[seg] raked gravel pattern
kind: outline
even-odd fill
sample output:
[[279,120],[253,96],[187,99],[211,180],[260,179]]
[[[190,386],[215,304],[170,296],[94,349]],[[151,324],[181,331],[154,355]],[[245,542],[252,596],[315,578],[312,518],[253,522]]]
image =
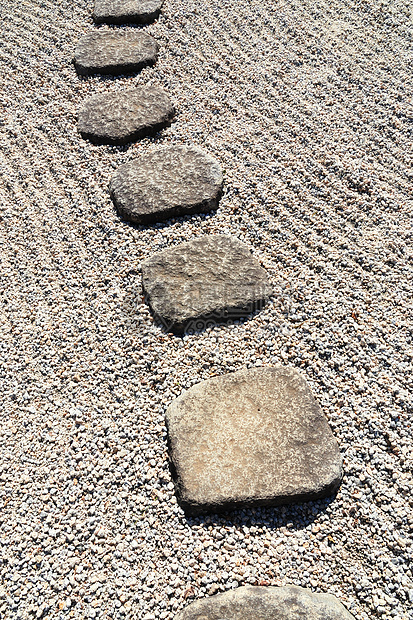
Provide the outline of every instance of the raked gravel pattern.
[[[387,0],[374,4],[349,0],[309,1],[219,0],[167,0],[158,21],[144,30],[160,43],[159,63],[134,77],[78,78],[71,62],[76,41],[92,28],[92,1],[1,0],[1,245],[1,406],[0,617],[5,618],[111,618],[168,619],[193,600],[245,584],[294,584],[335,595],[359,619],[412,619],[413,599],[412,558],[412,297],[413,289],[411,131],[411,6],[408,0]],[[246,367],[288,364],[303,372],[329,420],[344,456],[344,479],[336,498],[288,508],[251,510],[188,520],[176,504],[167,463],[164,416],[167,405],[183,390],[206,378]],[[182,338],[164,334],[154,323],[142,298],[140,263],[155,252],[207,233],[232,234],[250,246],[269,274],[276,293],[261,313],[241,324],[221,326]],[[193,144],[206,149],[225,169],[225,192],[216,214],[185,218],[149,228],[132,227],[118,219],[108,194],[109,181],[117,167],[161,144]],[[168,91],[178,110],[174,123],[159,136],[125,147],[92,146],[78,135],[77,112],[85,97],[146,83],[159,85]]]

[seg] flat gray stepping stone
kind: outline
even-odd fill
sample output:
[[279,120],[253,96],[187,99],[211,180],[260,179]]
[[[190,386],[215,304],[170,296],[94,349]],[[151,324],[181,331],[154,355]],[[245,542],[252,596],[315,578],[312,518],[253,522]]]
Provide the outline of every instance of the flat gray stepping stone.
[[78,127],[82,136],[96,144],[107,144],[122,145],[139,138],[152,134],[169,125],[175,112],[174,108],[165,91],[158,87],[152,86],[143,86],[118,92],[97,95],[88,99],[79,113]]
[[125,219],[140,224],[153,223],[179,215],[206,212],[217,208],[222,189],[223,180],[220,165],[211,157],[198,148],[191,146],[174,146],[159,149],[123,165],[116,172],[111,182],[110,193],[119,215]]
[[171,403],[166,414],[171,463],[175,481],[178,502],[189,515],[194,515],[250,506],[273,506],[325,497],[337,490],[342,477],[342,460],[338,446],[326,419],[305,380],[296,370],[286,367],[245,369],[244,370],[207,380],[192,387]]
[[88,33],[79,40],[75,51],[74,62],[77,72],[82,75],[88,75],[97,73],[106,74],[115,74],[139,71],[146,66],[154,64],[156,60],[159,48],[154,38],[144,32],[136,31],[108,31],[98,30]]
[[158,17],[163,4],[163,0],[95,0],[93,18],[96,23],[120,24],[129,23],[141,23],[145,24],[151,22]]
[[143,288],[152,311],[168,330],[180,332],[186,329],[202,329],[207,325],[248,315],[255,309],[261,307],[272,293],[266,272],[252,256],[247,246],[232,237],[221,235],[207,235],[166,250],[154,255],[142,263]]
[[338,599],[331,595],[314,593],[311,590],[295,586],[274,587],[244,586],[227,592],[199,600],[191,604],[175,616],[175,620],[316,620],[355,620]]

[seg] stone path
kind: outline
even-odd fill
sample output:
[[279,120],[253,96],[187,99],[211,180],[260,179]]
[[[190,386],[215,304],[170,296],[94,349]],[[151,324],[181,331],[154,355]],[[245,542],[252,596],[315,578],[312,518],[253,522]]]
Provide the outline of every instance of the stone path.
[[210,322],[214,323],[246,316],[254,310],[263,306],[267,298],[273,293],[266,273],[244,244],[232,237],[221,235],[206,235],[161,252],[146,260],[142,266],[143,288],[150,306],[156,317],[161,320],[166,329],[181,332],[187,329],[190,322],[196,330],[202,328]]
[[188,514],[193,515],[254,505],[277,505],[324,497],[337,490],[342,476],[342,462],[338,446],[325,417],[302,376],[295,369],[280,367],[244,370],[207,380],[187,390],[169,406],[166,416],[170,453],[179,503]]
[[199,600],[191,604],[176,616],[174,620],[320,620],[354,620],[354,618],[334,596],[326,594],[316,594],[307,589],[295,586],[273,587],[258,587],[244,586],[228,592]]
[[81,75],[86,75],[98,73],[105,74],[115,74],[139,71],[146,66],[151,65],[156,61],[159,48],[154,38],[144,32],[123,30],[113,31],[98,30],[87,33],[77,44],[74,57],[74,62],[77,72]]
[[96,144],[105,144],[122,145],[139,138],[150,135],[169,125],[174,114],[175,110],[165,91],[158,87],[152,86],[144,86],[119,92],[96,95],[90,98],[79,112],[78,128],[82,136]]
[[140,224],[148,224],[181,215],[210,211],[217,208],[222,189],[223,178],[221,168],[218,162],[197,147],[174,146],[157,149],[121,166],[114,175],[110,188],[111,196],[118,212],[124,219]]
[[118,24],[133,23],[147,24],[151,22],[158,17],[163,4],[163,0],[95,0],[93,18],[96,23]]
[[[193,515],[249,506],[277,505],[325,497],[338,489],[342,476],[342,461],[338,447],[327,421],[303,377],[295,369],[279,367],[244,370],[205,381],[186,391],[169,405],[166,416],[171,465],[178,501],[187,514]],[[267,274],[245,245],[235,238],[222,235],[208,235],[163,251],[147,259],[142,266],[143,289],[152,311],[166,329],[178,332],[200,329],[214,323],[246,316],[263,305],[272,293]],[[196,146],[181,146],[159,148],[121,166],[111,180],[110,194],[119,215],[126,220],[140,224],[149,224],[177,216],[209,211],[217,208],[222,191],[223,179],[220,164]],[[176,620],[294,620],[298,617],[308,620],[353,620],[336,598],[289,586],[281,588],[243,587],[193,603],[176,616]],[[95,143],[121,145],[156,132],[170,124],[175,111],[166,93],[161,88],[145,86],[91,97],[80,110],[78,125],[81,135]],[[112,30],[90,32],[80,40],[75,50],[74,63],[78,74],[115,74],[138,71],[156,61],[159,46],[151,36],[139,31]],[[97,23],[121,24],[131,22],[148,23],[157,17],[163,4],[160,0],[95,0],[94,19]]]

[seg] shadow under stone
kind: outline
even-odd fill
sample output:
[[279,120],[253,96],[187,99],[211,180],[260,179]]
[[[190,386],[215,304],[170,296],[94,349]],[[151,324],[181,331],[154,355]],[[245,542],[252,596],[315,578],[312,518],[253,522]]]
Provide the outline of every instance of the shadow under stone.
[[237,528],[256,526],[254,527],[263,527],[274,530],[286,527],[291,531],[295,531],[303,529],[315,522],[320,516],[325,513],[329,507],[335,500],[337,491],[327,498],[305,502],[293,503],[281,506],[249,507],[223,512],[193,517],[186,515],[183,517],[189,527],[199,526],[206,527],[210,526],[219,527],[233,526]]

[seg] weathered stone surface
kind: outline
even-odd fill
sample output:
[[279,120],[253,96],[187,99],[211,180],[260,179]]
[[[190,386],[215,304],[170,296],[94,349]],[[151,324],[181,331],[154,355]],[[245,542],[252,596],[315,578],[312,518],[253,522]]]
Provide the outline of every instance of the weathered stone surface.
[[354,620],[354,618],[333,595],[313,593],[311,590],[295,586],[273,587],[261,587],[245,586],[221,594],[199,600],[191,604],[176,616],[174,620]]
[[152,86],[145,86],[118,92],[96,95],[87,100],[79,115],[78,128],[83,137],[90,140],[96,144],[108,144],[121,145],[144,136],[151,135],[170,124],[175,111],[166,93],[161,88]]
[[96,23],[120,24],[129,23],[149,23],[158,17],[163,4],[163,0],[95,0],[93,18]]
[[118,169],[112,180],[110,190],[113,201],[119,214],[125,219],[139,224],[157,222],[171,217],[199,212],[205,212],[217,208],[222,189],[222,174],[220,166],[214,159],[197,147],[174,146],[159,149],[125,164]]
[[79,74],[84,75],[99,73],[104,74],[115,74],[139,71],[145,66],[154,64],[156,60],[159,49],[158,45],[153,37],[141,31],[110,30],[110,31],[99,30],[88,33],[80,39],[76,47],[74,59],[75,68]]
[[172,471],[174,475],[178,501],[187,513],[193,515],[252,505],[278,505],[325,497],[336,490],[342,478],[342,461],[336,441],[326,419],[303,377],[295,369],[284,367],[244,370],[207,380],[189,389],[171,403],[166,414]]
[[267,275],[245,245],[235,238],[222,235],[207,235],[156,254],[142,264],[143,288],[150,306],[155,316],[161,320],[166,328],[175,331],[202,328],[207,324],[230,319],[236,319],[246,315],[263,305],[272,292]]

